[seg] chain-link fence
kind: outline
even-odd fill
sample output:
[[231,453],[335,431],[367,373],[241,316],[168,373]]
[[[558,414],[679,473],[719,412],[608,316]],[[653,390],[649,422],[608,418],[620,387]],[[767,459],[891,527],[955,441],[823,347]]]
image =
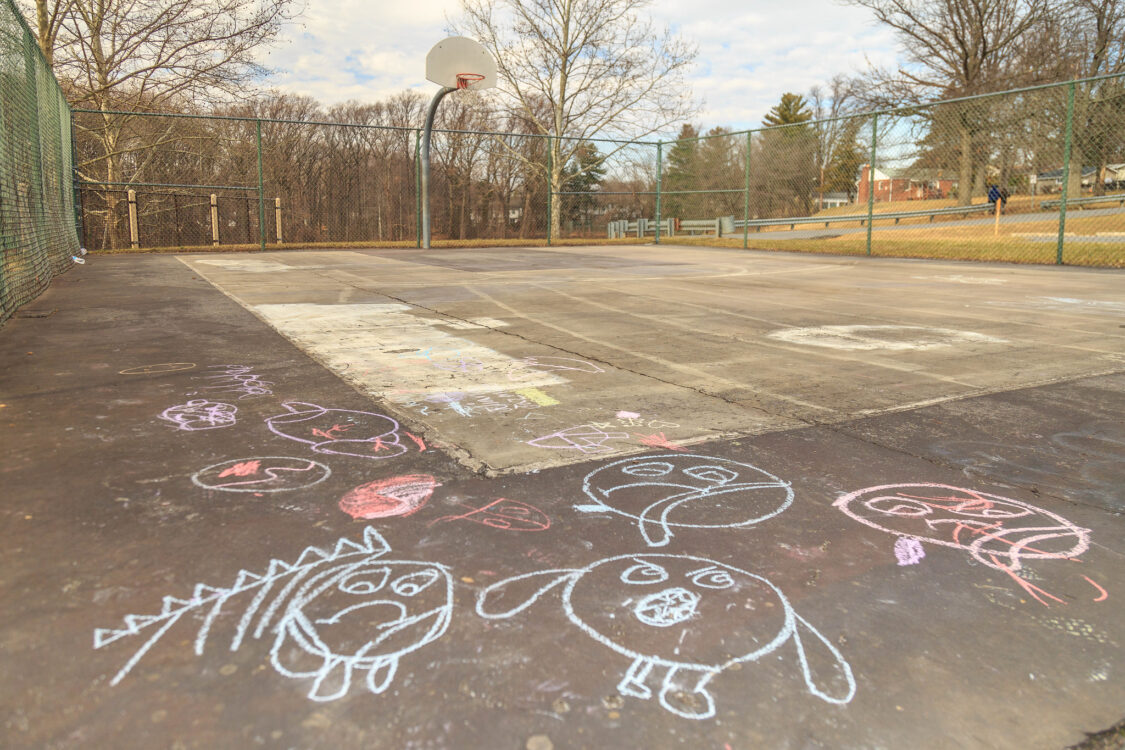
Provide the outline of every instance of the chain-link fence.
[[17,307],[37,297],[47,286],[53,276],[70,268],[77,246],[72,175],[71,112],[51,71],[23,17],[10,0],[0,2],[0,188],[0,323],[10,318]]
[[[582,140],[524,133],[436,129],[432,144],[431,195],[432,231],[435,243],[680,242],[845,254],[1125,266],[1125,76],[1105,77],[818,121],[811,120],[740,132],[716,129],[704,136],[665,142]],[[77,111],[85,240],[90,248],[256,245],[339,246],[414,245],[420,243],[419,131],[413,128],[252,118]]]

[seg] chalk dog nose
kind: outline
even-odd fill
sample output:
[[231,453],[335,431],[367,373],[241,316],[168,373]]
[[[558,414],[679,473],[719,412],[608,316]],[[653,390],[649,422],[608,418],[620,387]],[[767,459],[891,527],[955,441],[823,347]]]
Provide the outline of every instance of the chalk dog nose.
[[691,618],[696,613],[699,601],[699,595],[689,590],[679,587],[674,587],[657,592],[643,598],[634,608],[633,613],[644,624],[655,627],[670,627]]

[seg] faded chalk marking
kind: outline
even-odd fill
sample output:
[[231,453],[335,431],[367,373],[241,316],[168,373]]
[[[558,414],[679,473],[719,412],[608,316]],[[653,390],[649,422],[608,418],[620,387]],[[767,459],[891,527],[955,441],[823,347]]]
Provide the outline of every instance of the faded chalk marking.
[[287,402],[282,405],[288,412],[267,418],[266,422],[269,429],[279,436],[309,445],[313,451],[326,454],[346,455],[377,460],[395,457],[406,452],[408,448],[400,443],[399,422],[385,415],[355,410],[332,409],[305,402]]
[[[571,623],[594,640],[631,660],[616,688],[620,694],[645,701],[656,697],[661,707],[686,719],[707,719],[716,715],[715,701],[708,688],[710,680],[737,664],[758,661],[792,641],[808,692],[831,704],[847,704],[855,694],[856,684],[850,667],[832,642],[796,613],[780,589],[762,576],[709,559],[687,555],[641,554],[610,557],[577,569],[558,569],[522,574],[491,584],[477,595],[476,613],[487,619],[509,619],[521,613],[553,589],[559,589],[564,612]],[[730,622],[729,609],[751,600],[763,604],[755,618],[717,628],[716,623]],[[816,649],[816,673],[810,667],[809,652]]]
[[513,391],[540,406],[551,406],[559,404],[557,400],[535,388],[524,388]]
[[790,343],[842,350],[873,351],[919,351],[973,344],[1004,344],[1007,340],[972,332],[930,327],[889,325],[828,325],[816,327],[789,328],[768,333],[768,338]]
[[427,525],[428,527],[440,523],[458,520],[465,520],[498,529],[516,531],[543,531],[549,529],[551,524],[549,517],[539,509],[529,504],[504,498],[499,498],[484,506],[460,515],[452,515],[439,518]]
[[160,414],[160,418],[172,423],[177,429],[184,431],[197,431],[224,428],[232,426],[236,424],[237,407],[226,403],[209,401],[205,399],[197,399],[176,406],[170,407]]
[[196,367],[196,363],[176,362],[140,366],[119,371],[119,374],[126,375],[155,374],[174,372],[192,369]]

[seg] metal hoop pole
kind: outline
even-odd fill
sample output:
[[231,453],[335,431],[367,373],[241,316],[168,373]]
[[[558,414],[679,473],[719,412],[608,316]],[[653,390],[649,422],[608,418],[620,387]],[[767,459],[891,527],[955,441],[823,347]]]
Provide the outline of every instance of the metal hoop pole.
[[423,130],[420,159],[421,167],[422,235],[422,248],[428,250],[431,246],[431,218],[429,188],[430,176],[430,152],[431,132],[439,103],[446,95],[458,89],[448,87],[444,87],[435,94],[430,104]]

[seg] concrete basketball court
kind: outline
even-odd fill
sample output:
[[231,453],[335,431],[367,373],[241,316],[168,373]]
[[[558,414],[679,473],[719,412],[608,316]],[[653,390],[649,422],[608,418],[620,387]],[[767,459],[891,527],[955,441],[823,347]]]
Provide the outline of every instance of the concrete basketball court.
[[0,330],[0,417],[5,428],[0,633],[9,678],[0,689],[4,747],[565,748],[579,747],[852,748],[1065,748],[1125,717],[1122,582],[1125,578],[1125,287],[1121,271],[821,256],[668,246],[323,251],[95,257],[61,277]]

